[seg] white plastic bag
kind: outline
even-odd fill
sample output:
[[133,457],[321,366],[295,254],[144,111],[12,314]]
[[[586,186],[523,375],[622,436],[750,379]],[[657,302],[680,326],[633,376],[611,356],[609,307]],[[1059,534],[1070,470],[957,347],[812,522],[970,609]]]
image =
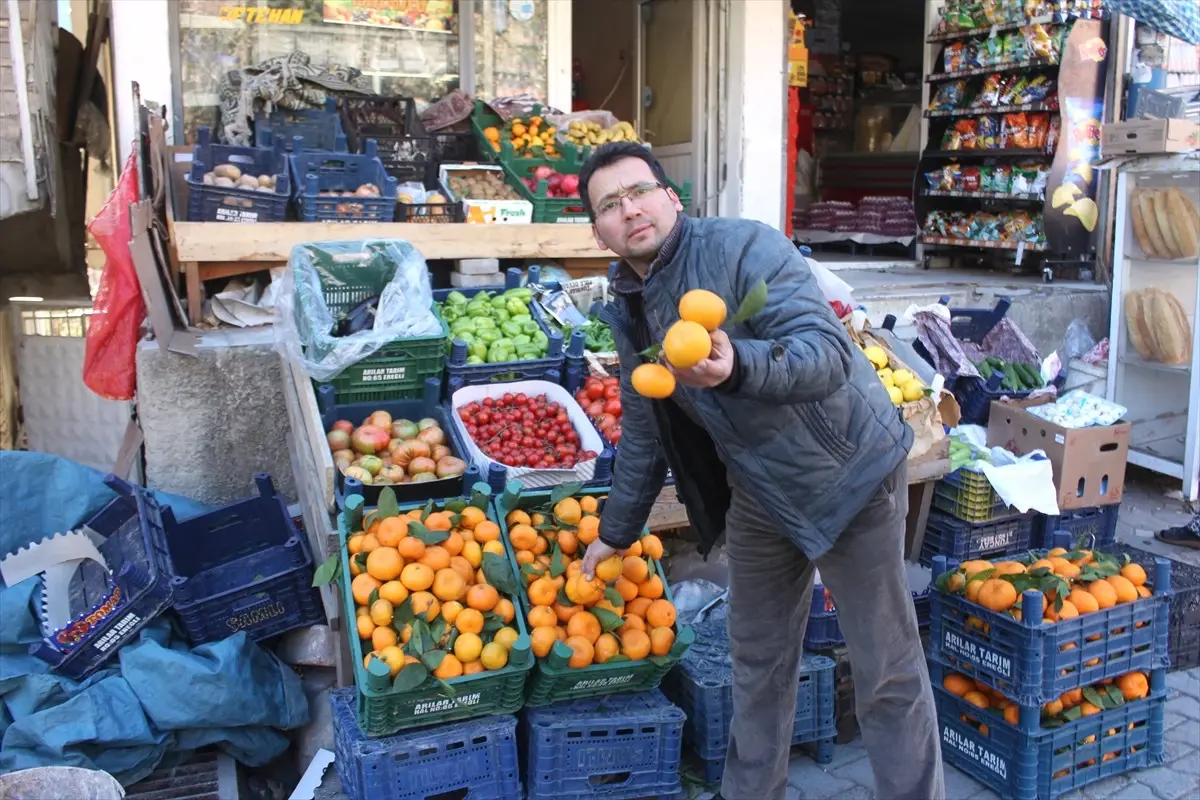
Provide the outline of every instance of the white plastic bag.
[[828,302],[839,301],[850,307],[854,307],[852,289],[848,283],[841,279],[834,273],[811,257],[806,257],[806,261],[824,294]]
[[599,124],[605,130],[620,122],[611,112],[604,110],[586,110],[561,115],[547,116],[545,120],[556,127],[555,137],[559,143],[565,144],[570,141],[567,137],[569,123],[574,121]]

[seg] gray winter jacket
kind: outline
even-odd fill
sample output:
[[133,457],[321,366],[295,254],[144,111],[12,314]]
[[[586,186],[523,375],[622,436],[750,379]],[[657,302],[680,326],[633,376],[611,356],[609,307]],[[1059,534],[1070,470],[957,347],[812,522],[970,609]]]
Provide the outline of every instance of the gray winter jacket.
[[[640,534],[670,466],[682,501],[706,553],[723,530],[729,481],[750,492],[758,504],[810,559],[824,554],[892,471],[905,459],[914,437],[863,353],[854,345],[824,297],[803,256],[781,232],[754,221],[718,218],[684,218],[677,244],[644,284],[625,264],[616,265],[611,276],[615,299],[603,310],[617,343],[621,366],[622,436],[610,495],[602,515],[600,539],[613,547],[626,547]],[[704,391],[678,385],[701,428],[672,401],[655,401],[635,394],[629,373],[644,360],[639,354],[678,319],[678,300],[689,290],[702,287],[723,297],[731,318],[744,297],[762,279],[768,286],[767,306],[743,324],[725,326],[737,354],[734,375],[721,387]]]

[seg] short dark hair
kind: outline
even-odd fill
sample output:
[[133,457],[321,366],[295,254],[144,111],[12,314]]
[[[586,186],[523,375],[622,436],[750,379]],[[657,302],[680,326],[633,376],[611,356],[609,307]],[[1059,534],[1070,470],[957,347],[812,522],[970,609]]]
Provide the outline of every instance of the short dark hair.
[[667,177],[660,162],[646,146],[632,142],[609,142],[594,150],[581,169],[579,175],[579,192],[585,209],[591,221],[595,222],[595,215],[588,189],[591,177],[596,170],[610,166],[620,160],[627,158],[636,158],[647,164],[656,180],[665,187],[668,186]]

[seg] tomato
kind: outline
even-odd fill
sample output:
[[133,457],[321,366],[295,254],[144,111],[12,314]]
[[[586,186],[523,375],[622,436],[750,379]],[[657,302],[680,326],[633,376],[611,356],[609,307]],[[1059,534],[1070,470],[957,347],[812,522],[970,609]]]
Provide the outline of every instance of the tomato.
[[620,386],[618,385],[610,385],[605,387],[604,394],[605,399],[612,399],[619,398],[621,393]]
[[619,379],[616,377],[610,377],[612,376],[601,379],[602,383],[605,387],[612,386],[619,386]]
[[594,418],[598,417],[604,413],[604,403],[598,399],[590,403],[586,408],[586,412],[589,417]]
[[618,417],[621,415],[622,411],[621,401],[618,399],[608,399],[604,405],[604,413],[613,415]]
[[618,445],[622,434],[622,427],[619,425],[610,429],[607,433],[608,441],[614,446]]
[[596,400],[601,399],[604,395],[605,388],[602,383],[598,382],[586,384],[585,387],[585,392],[590,399]]

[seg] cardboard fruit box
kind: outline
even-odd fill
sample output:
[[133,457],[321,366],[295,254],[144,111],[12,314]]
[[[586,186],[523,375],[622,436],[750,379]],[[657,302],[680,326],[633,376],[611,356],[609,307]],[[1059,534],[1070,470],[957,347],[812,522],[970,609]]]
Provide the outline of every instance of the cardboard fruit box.
[[1028,412],[1027,408],[1042,404],[1042,398],[1031,398],[1017,402],[993,401],[986,433],[988,447],[1001,446],[1018,455],[1025,455],[1035,450],[1043,450],[1052,464],[1059,508],[1063,511],[1116,504],[1122,500],[1131,425],[1123,422],[1108,426],[1071,429],[1042,419]]

